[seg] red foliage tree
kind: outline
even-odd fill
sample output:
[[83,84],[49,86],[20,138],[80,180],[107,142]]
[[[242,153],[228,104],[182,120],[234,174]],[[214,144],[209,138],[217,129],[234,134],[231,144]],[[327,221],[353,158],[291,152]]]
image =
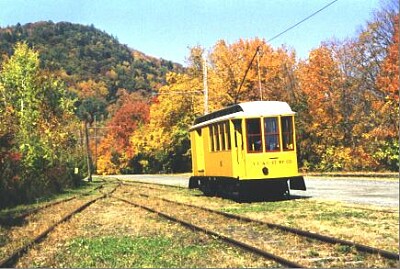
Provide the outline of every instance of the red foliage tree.
[[149,117],[149,105],[145,102],[136,99],[134,95],[125,95],[122,99],[122,103],[119,108],[116,109],[114,114],[106,126],[106,136],[101,141],[98,150],[98,165],[97,169],[99,173],[111,174],[112,173],[120,173],[128,167],[129,161],[134,155],[133,149],[130,144],[130,138],[133,132],[142,124],[148,121]]

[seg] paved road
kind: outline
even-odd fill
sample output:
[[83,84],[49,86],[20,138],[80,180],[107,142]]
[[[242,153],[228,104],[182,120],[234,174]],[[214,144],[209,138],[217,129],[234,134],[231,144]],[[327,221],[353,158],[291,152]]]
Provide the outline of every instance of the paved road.
[[[386,180],[382,179],[376,180],[369,179],[341,178],[335,178],[323,179],[316,177],[306,177],[306,181],[307,191],[297,191],[291,190],[291,195],[296,195],[331,200],[337,200],[351,203],[372,205],[377,206],[395,208],[399,208],[399,180]],[[189,174],[184,174],[182,175],[121,175],[111,176],[122,179],[156,183],[168,184],[166,185],[188,186],[188,182]]]
[[383,180],[361,179],[348,178],[344,179],[328,179],[306,178],[307,191],[304,192],[300,191],[291,191],[291,195],[301,195],[331,200],[336,200],[353,203],[364,204],[387,207],[392,207],[399,208],[399,181],[395,180]]

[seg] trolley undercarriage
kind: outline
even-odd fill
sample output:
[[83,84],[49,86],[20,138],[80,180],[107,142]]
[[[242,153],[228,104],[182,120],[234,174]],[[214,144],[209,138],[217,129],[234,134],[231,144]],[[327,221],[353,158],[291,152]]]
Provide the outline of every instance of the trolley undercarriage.
[[306,190],[303,176],[287,177],[288,178],[268,179],[242,180],[236,178],[226,177],[196,176],[192,176],[189,181],[189,188],[199,188],[206,196],[217,196],[242,200],[275,199],[289,194],[289,189],[302,190]]

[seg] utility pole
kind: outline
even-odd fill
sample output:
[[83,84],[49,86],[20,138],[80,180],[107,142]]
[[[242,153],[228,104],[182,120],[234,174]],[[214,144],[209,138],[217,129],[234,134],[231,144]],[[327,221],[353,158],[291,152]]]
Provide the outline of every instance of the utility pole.
[[95,162],[94,173],[97,174],[97,168],[98,152],[98,145],[97,128],[97,118],[95,114],[94,116],[94,124],[95,140]]
[[87,159],[88,178],[88,181],[91,182],[92,180],[92,160],[90,151],[89,136],[89,131],[88,124],[89,124],[87,120],[84,120],[85,134],[86,145]]
[[208,84],[207,79],[208,81],[207,74],[207,63],[206,58],[203,58],[203,78],[204,96],[204,115],[208,114]]

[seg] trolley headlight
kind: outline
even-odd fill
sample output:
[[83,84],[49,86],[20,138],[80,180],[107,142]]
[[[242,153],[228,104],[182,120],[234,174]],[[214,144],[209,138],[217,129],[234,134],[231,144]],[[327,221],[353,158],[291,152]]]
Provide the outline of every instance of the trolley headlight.
[[263,167],[262,170],[262,171],[264,175],[268,175],[269,173],[269,171],[267,167]]

